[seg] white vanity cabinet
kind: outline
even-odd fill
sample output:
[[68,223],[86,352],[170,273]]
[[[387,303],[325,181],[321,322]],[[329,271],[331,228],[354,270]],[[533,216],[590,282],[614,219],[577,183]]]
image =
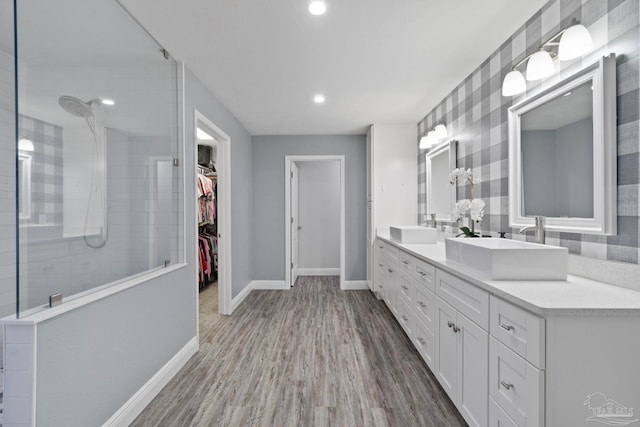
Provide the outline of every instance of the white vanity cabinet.
[[[499,292],[491,282],[482,282],[461,273],[441,261],[443,254],[434,246],[419,255],[401,245],[377,239],[377,285],[383,298],[410,339],[466,421],[470,426],[553,427],[587,425],[590,417],[613,410],[612,420],[636,421],[633,408],[640,408],[640,301],[634,292],[577,278],[561,283],[539,282],[515,283],[546,297],[537,299],[539,305]],[[614,301],[637,301],[620,308],[611,308]],[[536,315],[536,306],[547,311]],[[587,303],[584,293],[593,293]],[[545,296],[554,291],[555,299]],[[509,286],[501,281],[499,287]]]

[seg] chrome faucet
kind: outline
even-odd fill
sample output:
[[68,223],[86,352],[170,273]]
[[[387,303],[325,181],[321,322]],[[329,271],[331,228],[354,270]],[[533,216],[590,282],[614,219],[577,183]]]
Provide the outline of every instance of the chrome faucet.
[[[433,213],[429,215],[423,215],[423,221],[422,225],[425,227],[429,227],[429,221],[431,224],[431,228],[436,228],[436,215],[437,214]],[[427,218],[431,217],[430,218],[430,219]]]
[[524,234],[532,230],[535,232],[535,242],[541,244],[545,244],[545,216],[535,216],[535,225],[522,228],[519,231],[520,234]]

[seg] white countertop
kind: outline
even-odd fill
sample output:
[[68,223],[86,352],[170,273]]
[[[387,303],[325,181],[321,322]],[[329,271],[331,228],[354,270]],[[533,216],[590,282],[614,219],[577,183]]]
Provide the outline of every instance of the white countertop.
[[464,279],[496,296],[513,303],[527,310],[542,316],[564,316],[568,315],[591,316],[640,316],[640,292],[568,274],[567,281],[529,281],[489,280],[481,279],[476,271],[458,263],[446,261],[444,241],[433,244],[402,244],[390,239],[389,234],[379,231],[377,237],[447,272]]

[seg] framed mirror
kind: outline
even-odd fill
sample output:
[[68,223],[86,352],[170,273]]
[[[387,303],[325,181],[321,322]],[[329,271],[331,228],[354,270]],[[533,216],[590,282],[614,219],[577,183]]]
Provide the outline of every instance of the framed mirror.
[[426,155],[426,211],[427,215],[436,214],[436,220],[444,222],[452,222],[452,211],[456,202],[456,187],[450,184],[449,179],[449,175],[456,167],[456,145],[457,141],[452,140],[431,149]]
[[617,200],[616,191],[616,109],[615,55],[612,54],[536,95],[509,108],[509,219],[511,228],[534,225],[533,216],[542,215],[546,217],[547,230],[592,234],[615,235],[616,231]]

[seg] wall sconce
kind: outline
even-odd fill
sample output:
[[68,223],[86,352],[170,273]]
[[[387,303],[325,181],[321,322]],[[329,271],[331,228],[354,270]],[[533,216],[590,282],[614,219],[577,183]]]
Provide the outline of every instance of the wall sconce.
[[437,143],[441,140],[447,138],[448,132],[444,124],[438,124],[436,126],[420,139],[419,148],[422,149],[427,149]]
[[35,150],[33,142],[29,139],[25,138],[20,138],[18,142],[18,150],[21,151],[28,151],[32,152]]
[[[518,95],[526,91],[526,81],[531,81],[540,80],[553,74],[554,70],[553,59],[557,57],[560,60],[569,60],[577,58],[584,55],[593,49],[593,42],[590,34],[588,30],[574,19],[571,26],[559,32],[542,44],[539,51],[527,56],[513,67],[512,71],[507,74],[503,80],[502,91],[503,96],[513,96]],[[526,79],[518,68],[526,63]]]

